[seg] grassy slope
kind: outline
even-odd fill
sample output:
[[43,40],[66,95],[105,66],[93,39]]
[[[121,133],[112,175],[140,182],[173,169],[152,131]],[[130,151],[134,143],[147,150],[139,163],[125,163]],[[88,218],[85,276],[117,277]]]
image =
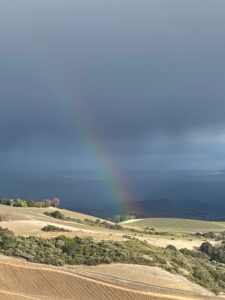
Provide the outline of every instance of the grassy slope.
[[42,217],[43,219],[43,212],[51,212],[56,210],[60,210],[65,216],[77,218],[82,219],[87,219],[96,220],[97,218],[92,216],[64,209],[59,209],[51,207],[47,208],[36,208],[30,207],[24,208],[16,207],[12,207],[0,204],[0,213],[5,213],[15,215],[15,214],[20,215],[20,219],[21,219],[21,215],[24,216],[24,219],[33,219],[34,216],[36,220],[37,217]]
[[[92,237],[96,240],[111,240],[118,241],[127,239],[123,236],[130,235],[135,235],[135,233],[130,232],[129,229],[131,226],[144,227],[137,222],[127,224],[124,228],[129,228],[126,230],[113,230],[85,225],[73,222],[58,220],[43,214],[46,211],[54,211],[56,208],[19,208],[0,205],[0,214],[14,215],[10,222],[0,222],[0,226],[5,227],[16,232],[14,234],[26,236],[32,235],[46,237],[52,237],[60,234],[56,232],[44,232],[40,229],[47,224],[51,224],[57,226],[67,226],[72,232],[63,233],[67,236],[72,237],[77,235],[83,237],[85,236]],[[171,236],[158,236],[146,234],[142,234],[137,236],[141,240],[147,240],[149,244],[162,247],[166,247],[168,244],[172,244],[178,248],[185,248],[192,249],[201,245],[202,241],[201,239],[193,238],[191,242],[188,238],[183,239],[177,237],[171,241]],[[153,224],[149,227],[155,227],[160,230],[169,230],[168,224],[163,224],[163,222],[172,222],[173,219],[145,219],[140,223],[147,222],[158,222]],[[90,216],[66,210],[61,210],[65,215],[83,219],[89,218],[95,221],[95,217]],[[203,231],[208,231],[206,224],[209,222],[204,222],[205,227]],[[184,230],[189,231],[190,226]],[[177,231],[178,227],[176,230],[172,229],[171,232]],[[192,225],[195,221],[191,221]],[[198,232],[201,228],[197,228]]]
[[[133,220],[133,222],[126,225],[132,227],[136,227],[141,228],[149,226],[159,230],[172,231],[184,231],[188,232],[199,231],[220,231],[225,230],[225,222],[200,221],[198,220],[176,219],[172,218],[145,218],[137,221]],[[53,219],[42,214],[47,211],[50,212],[57,210],[56,208],[23,208],[11,207],[3,205],[0,205],[0,213],[11,215],[11,220],[32,220],[49,221],[53,221]],[[65,216],[72,217],[80,219],[85,219],[96,220],[96,217],[75,212],[64,209],[59,209]],[[55,219],[54,222],[60,223],[64,223],[66,226],[65,222],[60,221]]]
[[142,228],[149,226],[159,230],[172,231],[170,232],[177,231],[175,232],[182,231],[190,232],[203,231],[203,232],[210,231],[221,231],[225,230],[225,223],[223,222],[202,221],[196,220],[183,219],[165,218],[148,218],[136,221],[129,223],[129,226],[133,227]]

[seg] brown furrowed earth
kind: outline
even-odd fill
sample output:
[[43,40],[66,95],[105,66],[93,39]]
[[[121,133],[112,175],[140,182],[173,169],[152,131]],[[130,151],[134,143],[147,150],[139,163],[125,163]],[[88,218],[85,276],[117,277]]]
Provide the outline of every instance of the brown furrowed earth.
[[[76,267],[72,268],[47,266],[43,265],[25,262],[21,260],[0,255],[0,299],[72,299],[91,299],[95,300],[112,299],[138,299],[136,300],[152,299],[212,299],[209,292],[181,278],[156,268],[140,266],[128,266],[124,265],[122,273],[119,277],[114,276],[117,268],[121,269],[121,265],[112,265],[112,270],[105,266],[101,266],[101,269],[95,267],[91,267],[90,273],[88,268]],[[126,273],[132,272],[131,267],[136,272],[146,274],[147,269],[149,268],[149,273],[153,272],[152,275],[157,280],[160,276],[165,277],[164,283],[165,285],[169,275],[174,282],[174,286],[178,282],[178,289],[168,288],[162,285],[162,287],[145,283],[143,284],[134,281],[135,277],[127,277]],[[154,279],[149,281],[153,283]]]

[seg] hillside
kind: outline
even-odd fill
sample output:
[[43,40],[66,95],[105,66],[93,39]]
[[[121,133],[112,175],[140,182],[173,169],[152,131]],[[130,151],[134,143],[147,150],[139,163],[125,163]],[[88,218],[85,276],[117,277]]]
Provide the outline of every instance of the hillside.
[[[16,258],[0,256],[0,299],[105,299],[108,294],[110,299],[206,299],[212,295],[211,291],[216,289],[216,281],[210,283],[198,282],[209,289],[208,290],[188,280],[196,281],[194,277],[189,276],[189,272],[202,263],[208,268],[212,266],[206,261],[200,261],[172,249],[165,249],[168,245],[172,245],[179,249],[186,248],[192,251],[197,248],[207,239],[212,245],[219,245],[220,241],[193,235],[197,231],[206,232],[210,231],[221,232],[225,227],[225,223],[170,219],[143,219],[126,222],[121,226],[102,220],[98,220],[94,217],[62,209],[50,208],[20,208],[0,205],[0,215],[2,219],[0,227],[9,229],[17,235],[14,239],[18,243],[16,255],[25,258],[30,257],[29,253],[36,251],[35,244],[44,245],[43,239],[48,238],[48,243],[49,250],[45,249],[49,262],[55,264],[57,257],[52,260],[48,253],[59,253],[52,239],[63,235],[67,237],[67,243],[77,237],[81,238],[73,245],[78,249],[80,241],[88,246],[84,253],[88,252],[93,248],[93,253],[101,258],[101,252],[116,246],[122,255],[131,255],[129,259],[113,260],[116,264],[92,266],[82,265],[78,266],[65,264],[62,268],[37,264]],[[49,232],[41,230],[47,225],[68,230],[64,232],[51,231]],[[57,211],[63,219],[53,218],[51,214]],[[221,274],[224,265],[218,264],[218,269]],[[150,265],[146,266],[136,265],[135,261]],[[32,261],[40,262],[41,258],[36,256]],[[35,236],[37,240],[33,240],[30,236]],[[96,255],[96,263],[100,263]],[[151,226],[150,230],[143,229]],[[8,254],[13,253],[9,248]],[[90,236],[94,240],[89,240]],[[39,294],[41,289],[43,294]]]
[[[47,267],[37,264],[28,263],[2,256],[0,256],[0,295],[2,300],[5,294],[5,299],[67,299],[98,299],[102,300],[107,299],[138,299],[136,300],[153,299],[210,299],[210,293],[199,287],[183,279],[162,271],[149,269],[150,273],[157,278],[164,277],[163,282],[173,281],[175,286],[176,282],[179,289],[152,287],[147,284],[140,287],[133,280],[126,281],[119,278],[115,281],[115,271],[118,276],[118,271],[115,267],[108,270],[104,267],[100,269],[94,269],[98,274],[97,276],[93,273],[93,266],[90,274],[86,268],[86,274],[81,275],[81,270],[61,268]],[[139,267],[138,273],[145,274],[147,268]],[[133,271],[129,265],[127,271],[130,273],[138,271],[134,265]],[[119,276],[124,277],[125,264],[122,274]],[[101,279],[99,276],[101,273]]]
[[[133,236],[138,233],[131,232],[129,227],[133,226],[133,224],[127,224],[130,226],[124,226],[124,230],[111,230],[107,228],[99,228],[98,226],[94,226],[61,220],[56,219],[45,215],[44,212],[51,212],[57,210],[54,208],[23,208],[11,207],[3,205],[0,205],[0,210],[2,215],[6,215],[10,221],[2,221],[0,225],[13,231],[16,235],[31,236],[29,235],[48,237],[53,237],[58,235],[58,233],[52,232],[43,232],[41,229],[48,224],[59,226],[69,229],[71,232],[63,233],[67,236],[74,237],[72,236],[91,237],[97,240],[110,240],[121,241],[126,240],[125,235]],[[161,236],[159,240],[158,236],[146,234],[142,231],[139,238],[142,240],[146,240],[152,245],[165,247],[170,244],[172,244],[179,248],[183,248],[186,247],[190,249],[200,246],[202,240],[194,238],[192,240],[184,239],[182,237],[171,239],[171,236]],[[69,211],[67,210],[57,209],[67,216],[71,216],[82,220],[86,219],[94,221],[97,219],[91,216]]]
[[146,218],[142,219],[132,220],[132,222],[126,223],[130,226],[137,227],[137,228],[152,227],[156,229],[157,230],[163,230],[171,232],[195,232],[199,231],[203,232],[212,231],[221,231],[225,230],[225,222],[202,221],[198,220],[182,219],[168,218]]

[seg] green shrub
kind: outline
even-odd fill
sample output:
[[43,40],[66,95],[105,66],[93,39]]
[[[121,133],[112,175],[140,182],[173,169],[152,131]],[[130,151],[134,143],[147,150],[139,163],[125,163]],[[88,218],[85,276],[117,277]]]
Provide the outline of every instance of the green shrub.
[[59,227],[52,225],[47,225],[43,227],[42,230],[42,231],[51,232],[71,232],[71,231],[61,227]]
[[53,212],[45,212],[44,214],[48,216],[50,216],[57,219],[64,220],[65,220],[65,218],[64,214],[57,210]]
[[173,245],[167,245],[166,248],[167,249],[174,251],[177,251],[176,247]]

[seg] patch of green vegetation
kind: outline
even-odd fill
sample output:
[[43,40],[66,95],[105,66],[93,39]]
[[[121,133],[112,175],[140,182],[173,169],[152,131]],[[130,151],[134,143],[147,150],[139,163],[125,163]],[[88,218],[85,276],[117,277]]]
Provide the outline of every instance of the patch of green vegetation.
[[[202,246],[200,251],[184,249],[180,251],[171,245],[166,248],[162,248],[150,245],[146,241],[142,241],[132,238],[124,242],[106,241],[97,242],[90,238],[82,238],[78,237],[70,238],[62,235],[55,238],[25,237],[15,236],[13,232],[0,227],[0,252],[10,256],[16,256],[24,258],[31,262],[50,264],[54,265],[75,264],[81,264],[94,265],[113,262],[118,263],[126,263],[148,265],[160,267],[172,273],[186,276],[189,279],[216,293],[225,292],[225,264],[211,260],[208,251],[212,247]],[[225,254],[225,248],[223,245],[220,250]]]
[[52,212],[45,212],[44,214],[60,220],[68,221],[77,223],[85,225],[94,226],[116,230],[122,230],[124,229],[123,226],[122,226],[118,224],[114,224],[106,221],[102,221],[99,219],[97,219],[94,221],[90,219],[80,219],[72,217],[65,216],[64,214],[59,211],[56,211]]
[[71,232],[70,230],[60,227],[59,227],[52,225],[47,225],[43,227],[42,230],[42,231],[49,232]]
[[126,214],[124,215],[117,215],[113,217],[108,219],[108,220],[113,222],[116,223],[125,222],[123,221],[131,220],[137,218],[133,215]]
[[0,204],[16,207],[35,207],[42,208],[51,206],[55,207],[59,206],[60,202],[60,199],[56,197],[52,199],[46,199],[42,201],[30,200],[25,200],[18,198],[12,199],[14,198],[0,198]]
[[152,227],[158,230],[160,230],[170,232],[195,232],[199,231],[203,232],[210,231],[215,231],[224,230],[225,228],[225,223],[221,222],[204,221],[196,220],[185,219],[165,218],[146,218],[141,220],[135,221],[129,224],[129,226],[140,228]]
[[45,215],[55,218],[61,220],[66,220],[66,218],[64,214],[57,210],[53,212],[44,212]]
[[207,254],[210,260],[220,262],[225,264],[225,241],[218,245],[214,246],[208,242],[205,242],[201,245],[200,250],[201,251],[206,254]]
[[200,237],[210,239],[217,240],[215,241],[225,240],[225,231],[219,232],[213,232],[209,231],[211,232],[200,233],[200,232],[195,233],[196,238],[197,237]]
[[143,236],[143,234],[150,235],[159,236],[157,235],[163,236],[172,237],[172,239],[177,238],[191,238],[196,237],[196,235],[192,233],[186,232],[179,232],[161,231],[157,231],[155,228],[147,226],[148,227],[138,229],[138,227],[136,228],[132,228],[125,226],[124,225],[124,229],[127,231],[138,234],[139,235]]

